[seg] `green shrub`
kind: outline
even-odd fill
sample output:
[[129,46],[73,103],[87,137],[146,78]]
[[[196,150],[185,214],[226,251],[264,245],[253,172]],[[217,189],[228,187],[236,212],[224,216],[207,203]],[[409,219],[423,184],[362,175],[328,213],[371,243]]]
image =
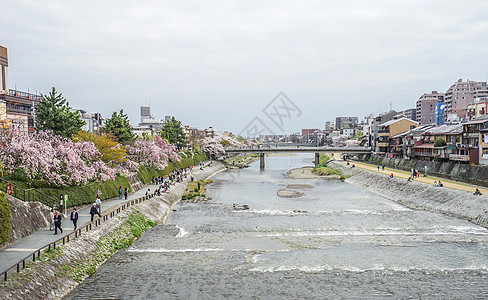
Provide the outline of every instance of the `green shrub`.
[[6,198],[4,193],[0,193],[0,244],[5,242],[9,240],[8,239],[10,235],[11,230],[10,217],[10,211],[7,199]]

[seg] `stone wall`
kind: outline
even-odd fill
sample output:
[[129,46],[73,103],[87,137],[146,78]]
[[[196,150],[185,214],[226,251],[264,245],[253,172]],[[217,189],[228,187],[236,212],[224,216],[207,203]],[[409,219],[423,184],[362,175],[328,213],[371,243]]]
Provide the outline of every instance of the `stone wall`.
[[352,176],[345,181],[365,189],[373,193],[411,208],[438,212],[464,219],[483,226],[488,227],[488,195],[474,195],[469,192],[462,191],[446,188],[437,187],[423,183],[414,181],[407,184],[405,179],[395,178],[391,179],[386,175],[355,168],[351,168],[339,162],[330,162],[330,166],[341,171],[345,175]]
[[[108,236],[112,239],[124,238],[124,233],[119,230],[132,213],[141,213],[153,222],[163,223],[172,207],[179,202],[183,193],[186,189],[186,182],[177,184],[162,196],[147,200],[139,204],[131,206],[115,217],[97,227],[93,230],[85,233],[63,246],[58,247],[56,252],[45,255],[43,261],[30,262],[27,269],[22,270],[19,274],[12,273],[7,282],[0,281],[0,299],[58,299],[65,295],[80,282],[67,270],[76,269],[88,260],[92,259],[95,254],[110,250],[98,243],[104,238]],[[213,162],[211,167],[207,167],[195,173],[194,178],[198,180],[206,178],[214,173],[224,169],[221,163]],[[97,262],[96,267],[100,266],[105,261]],[[80,270],[80,272],[87,272],[87,270]]]
[[427,168],[427,173],[434,176],[461,181],[477,185],[488,187],[488,166],[472,165],[461,163],[458,164],[450,162],[441,162],[403,159],[397,158],[388,158],[376,156],[368,156],[365,160],[375,164],[384,164],[389,167],[409,171],[413,168],[419,170],[423,174],[426,166]]
[[0,245],[0,247],[4,247],[45,227],[49,224],[49,216],[50,208],[42,203],[36,202],[25,202],[9,195],[6,195],[11,214],[10,219],[11,227],[11,231],[8,242]]

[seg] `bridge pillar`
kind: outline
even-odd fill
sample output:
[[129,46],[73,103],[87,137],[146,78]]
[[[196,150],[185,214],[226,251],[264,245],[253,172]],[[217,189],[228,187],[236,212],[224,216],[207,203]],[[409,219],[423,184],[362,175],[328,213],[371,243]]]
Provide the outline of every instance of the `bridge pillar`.
[[320,158],[319,153],[315,153],[315,166],[319,165],[320,163],[319,156]]
[[263,169],[265,168],[265,153],[260,153],[260,168]]

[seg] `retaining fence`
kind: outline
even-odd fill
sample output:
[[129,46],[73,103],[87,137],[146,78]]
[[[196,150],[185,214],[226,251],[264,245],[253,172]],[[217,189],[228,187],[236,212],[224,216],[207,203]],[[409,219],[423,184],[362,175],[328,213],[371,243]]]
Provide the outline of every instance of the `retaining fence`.
[[2,272],[0,275],[4,277],[4,281],[7,281],[8,276],[8,272],[16,268],[16,272],[19,273],[21,269],[24,269],[28,261],[36,261],[36,257],[38,259],[43,251],[54,249],[61,244],[63,245],[69,242],[69,241],[82,235],[83,232],[87,232],[97,227],[108,220],[116,216],[122,212],[122,211],[131,206],[152,198],[155,196],[156,192],[152,192],[154,193],[135,199],[126,201],[113,209],[105,212],[97,219],[91,222],[86,224],[80,228],[75,231],[48,244],[30,253],[26,257],[14,264],[9,268]]
[[28,202],[32,202],[36,201],[44,204],[51,207],[57,203],[56,199],[41,192],[33,188],[28,189],[24,189],[4,179],[0,178],[0,190],[18,199]]

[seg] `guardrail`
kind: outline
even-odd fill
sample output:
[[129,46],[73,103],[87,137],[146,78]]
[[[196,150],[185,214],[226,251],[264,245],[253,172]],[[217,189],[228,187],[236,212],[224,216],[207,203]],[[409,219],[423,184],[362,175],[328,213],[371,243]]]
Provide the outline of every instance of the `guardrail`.
[[[41,192],[33,188],[28,189],[24,189],[0,177],[0,190],[14,197],[24,201],[30,202],[37,201],[42,203],[50,207],[52,207],[57,203],[56,199]],[[7,185],[10,185],[10,191],[8,191]]]
[[52,249],[56,249],[56,246],[61,244],[63,245],[69,242],[69,241],[82,235],[82,233],[90,231],[105,222],[121,213],[124,210],[131,206],[142,202],[149,199],[153,198],[156,193],[156,191],[146,196],[140,197],[136,199],[126,201],[113,209],[105,212],[97,219],[89,223],[88,223],[69,234],[54,241],[32,252],[9,268],[3,271],[0,275],[4,277],[4,281],[7,281],[9,271],[16,269],[16,272],[19,273],[21,269],[25,268],[27,263],[31,260],[35,262],[37,257],[38,259],[41,255],[41,251],[44,251]]

